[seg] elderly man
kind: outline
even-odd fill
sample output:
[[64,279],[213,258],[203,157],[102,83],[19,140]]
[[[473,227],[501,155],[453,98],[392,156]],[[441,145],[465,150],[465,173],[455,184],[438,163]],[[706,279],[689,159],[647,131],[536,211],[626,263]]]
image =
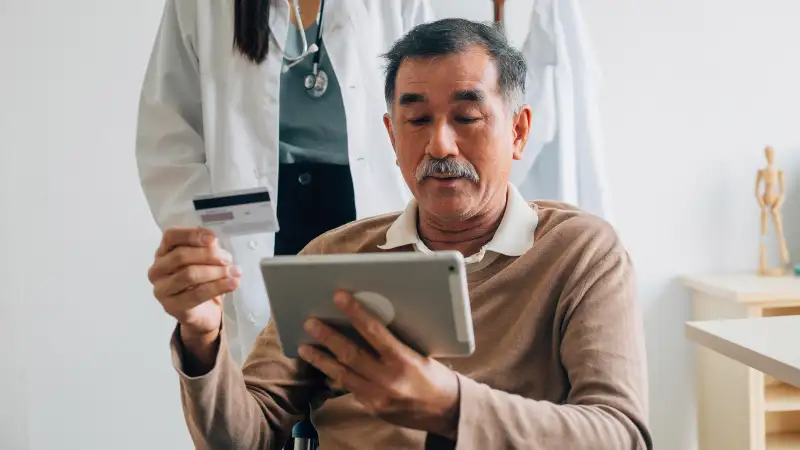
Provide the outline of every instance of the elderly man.
[[[276,449],[287,439],[290,428],[310,407],[323,449],[412,449],[416,448],[501,449],[651,449],[652,443],[647,424],[647,388],[643,334],[635,296],[634,275],[629,257],[612,228],[598,218],[563,204],[525,201],[508,181],[513,160],[521,157],[531,122],[531,109],[523,104],[525,61],[497,29],[465,20],[450,19],[417,26],[387,53],[386,98],[390,113],[384,119],[401,170],[416,199],[401,213],[354,222],[320,237],[303,251],[313,254],[457,250],[466,256],[477,351],[469,358],[442,360],[423,357],[401,343],[344,292],[332,299],[378,353],[367,352],[312,317],[306,328],[335,357],[329,357],[311,347],[300,348],[302,362],[284,358],[272,323],[264,330],[241,371],[230,357],[221,323],[223,295],[237,288],[239,272],[208,231],[179,229],[166,231],[150,274],[158,300],[179,322],[171,341],[188,427],[198,449]],[[330,385],[345,389],[336,396]]]

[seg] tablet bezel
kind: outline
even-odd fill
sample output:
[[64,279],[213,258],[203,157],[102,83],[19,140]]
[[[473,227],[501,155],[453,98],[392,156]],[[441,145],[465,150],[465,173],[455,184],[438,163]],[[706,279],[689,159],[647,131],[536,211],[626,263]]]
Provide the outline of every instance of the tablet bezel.
[[[436,357],[469,357],[476,349],[464,258],[458,251],[443,251],[432,253],[410,252],[393,252],[342,254],[277,256],[261,260],[260,266],[272,313],[271,320],[277,332],[284,355],[291,358],[297,358],[297,347],[302,343],[314,343],[301,327],[285,325],[284,321],[297,316],[296,308],[302,308],[307,311],[323,311],[321,320],[332,325],[343,318],[333,305],[332,294],[343,285],[355,286],[355,279],[366,276],[363,271],[369,271],[382,281],[396,284],[385,287],[386,297],[391,298],[391,291],[403,290],[402,285],[408,282],[403,273],[411,262],[414,266],[413,271],[419,271],[422,264],[427,273],[447,272],[447,278],[439,282],[435,281],[430,298],[417,298],[409,299],[415,304],[399,304],[393,301],[394,310],[406,310],[389,327],[398,335],[417,335],[416,343],[405,342],[411,347],[424,355]],[[362,272],[350,279],[340,280],[335,287],[331,282],[321,287],[317,284],[312,291],[323,289],[331,294],[326,299],[319,295],[302,295],[305,283],[283,284],[279,289],[271,285],[270,280],[287,269],[295,271],[293,278],[311,279],[322,270],[349,265]],[[431,333],[433,342],[425,342],[428,333],[421,330],[419,322],[410,318],[410,311],[423,309],[442,299],[433,297],[446,289],[451,307],[447,309],[449,316],[436,318],[452,326],[441,326]],[[353,330],[341,330],[353,339]],[[295,308],[290,314],[286,308]]]

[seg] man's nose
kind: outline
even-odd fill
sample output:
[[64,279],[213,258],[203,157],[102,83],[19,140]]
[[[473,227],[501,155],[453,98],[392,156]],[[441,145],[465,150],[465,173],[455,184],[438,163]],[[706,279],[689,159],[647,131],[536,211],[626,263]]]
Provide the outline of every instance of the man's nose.
[[446,121],[442,121],[432,126],[430,138],[425,152],[433,158],[442,159],[459,154],[458,148],[456,144],[456,138],[455,133],[451,126]]

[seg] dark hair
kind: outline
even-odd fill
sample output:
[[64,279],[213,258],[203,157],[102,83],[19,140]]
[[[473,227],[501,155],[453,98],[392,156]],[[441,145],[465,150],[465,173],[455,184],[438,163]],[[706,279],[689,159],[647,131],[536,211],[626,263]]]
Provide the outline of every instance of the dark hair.
[[394,99],[396,79],[401,63],[408,58],[423,58],[465,52],[470,46],[479,45],[486,49],[497,66],[499,76],[498,85],[502,96],[515,112],[521,107],[524,101],[526,70],[526,63],[522,53],[510,45],[501,26],[497,24],[488,24],[457,18],[449,18],[418,25],[393,44],[390,50],[382,56],[386,59],[385,74],[385,97],[390,109]]
[[270,36],[269,20],[271,0],[235,0],[234,14],[235,18],[234,27],[234,45],[246,58],[257,64],[263,62],[267,56]]

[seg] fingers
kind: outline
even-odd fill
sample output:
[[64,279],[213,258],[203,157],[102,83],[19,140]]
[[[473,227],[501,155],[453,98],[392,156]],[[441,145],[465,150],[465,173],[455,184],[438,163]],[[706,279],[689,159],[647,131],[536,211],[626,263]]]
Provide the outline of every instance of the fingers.
[[180,317],[181,313],[191,309],[201,304],[234,291],[239,287],[239,278],[224,278],[195,286],[179,294],[173,296],[165,297],[162,303],[167,312],[176,317]]
[[341,364],[366,378],[371,378],[380,373],[380,368],[377,362],[370,353],[344,336],[340,333],[316,319],[309,319],[305,325],[305,330],[320,344],[329,349]]
[[375,389],[365,378],[338,361],[330,357],[321,351],[309,345],[304,345],[299,348],[299,354],[301,358],[316,368],[331,379],[333,385],[343,388],[351,392],[360,392],[364,393]]
[[166,230],[163,234],[161,243],[156,253],[157,257],[165,255],[175,248],[180,246],[203,247],[208,246],[215,242],[216,238],[213,233],[208,230],[200,228],[171,228]]
[[227,278],[237,279],[241,276],[241,272],[239,268],[235,266],[205,265],[188,265],[170,275],[158,279],[154,284],[154,293],[157,298],[162,298],[175,296],[195,287],[206,284],[213,281],[221,280]]
[[398,357],[403,354],[407,347],[394,337],[391,332],[348,293],[339,291],[334,296],[334,302],[339,309],[345,314],[362,337],[383,357]]
[[186,246],[175,248],[164,255],[158,257],[151,268],[148,274],[150,281],[153,282],[166,276],[171,275],[187,267],[195,265],[217,265],[224,266],[232,264],[232,256],[226,251],[215,245],[207,247],[190,247]]

